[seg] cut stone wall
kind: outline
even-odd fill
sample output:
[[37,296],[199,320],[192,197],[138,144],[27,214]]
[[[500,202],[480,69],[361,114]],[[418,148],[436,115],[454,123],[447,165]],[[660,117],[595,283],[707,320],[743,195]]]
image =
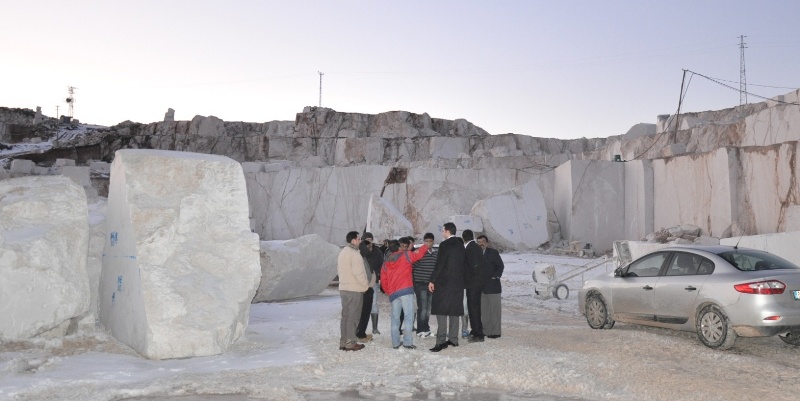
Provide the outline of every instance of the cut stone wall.
[[613,241],[624,238],[625,218],[625,202],[624,163],[582,160],[572,160],[555,169],[555,202],[554,210],[561,228],[561,237],[568,241],[578,241],[591,244],[594,250],[603,252],[611,250]]
[[542,194],[535,182],[530,181],[524,185],[500,192],[477,202],[472,209],[471,213],[483,220],[483,231],[487,236],[492,244],[500,250],[516,250],[520,251],[533,250],[549,240],[547,221],[547,211]]
[[99,292],[99,315],[102,325],[116,338],[146,357],[153,359],[181,358],[222,353],[246,331],[251,303],[261,276],[258,236],[250,232],[245,180],[240,164],[227,157],[181,152],[150,150],[122,150],[117,152],[112,166],[106,223],[107,230]]

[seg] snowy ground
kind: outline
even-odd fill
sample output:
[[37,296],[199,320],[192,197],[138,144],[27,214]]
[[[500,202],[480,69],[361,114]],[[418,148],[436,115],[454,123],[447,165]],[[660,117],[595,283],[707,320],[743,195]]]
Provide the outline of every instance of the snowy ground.
[[[755,339],[740,338],[730,351],[714,351],[703,346],[694,334],[619,324],[611,330],[591,330],[576,308],[580,276],[568,282],[572,292],[567,300],[541,299],[533,296],[532,262],[555,262],[560,276],[572,268],[564,264],[585,264],[590,260],[532,254],[504,253],[503,337],[472,345],[462,340],[459,347],[432,354],[427,349],[434,345],[433,338],[415,339],[418,350],[392,349],[389,338],[388,300],[382,294],[380,300],[382,333],[361,352],[338,351],[339,295],[333,287],[317,297],[289,302],[253,304],[248,332],[225,355],[177,360],[153,361],[142,358],[104,334],[72,336],[61,340],[45,340],[0,345],[0,399],[97,400],[251,400],[256,399],[289,400],[424,399],[513,401],[526,399],[549,400],[700,400],[795,399],[800,392],[800,350],[786,345],[777,338]],[[603,266],[586,275],[604,274],[612,268]]]

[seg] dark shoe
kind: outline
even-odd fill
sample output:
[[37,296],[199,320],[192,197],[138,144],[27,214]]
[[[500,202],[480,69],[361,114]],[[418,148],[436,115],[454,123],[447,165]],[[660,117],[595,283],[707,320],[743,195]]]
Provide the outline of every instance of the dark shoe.
[[404,345],[403,348],[408,349],[415,349],[418,348],[414,345]]
[[372,341],[372,335],[370,334],[366,334],[365,337],[357,337],[359,342],[364,343],[371,341]]
[[350,344],[344,347],[343,347],[345,351],[357,351],[363,349],[365,346],[363,344],[359,344],[358,343],[354,344]]
[[493,339],[499,338],[502,336],[500,335],[489,335],[486,337]]
[[471,336],[468,340],[468,342],[472,343],[479,342],[484,342],[484,336]]
[[460,345],[458,344],[453,342],[449,340],[444,344],[450,346],[457,347]]
[[395,350],[400,348],[400,345],[396,346],[391,347],[394,349],[395,349]]
[[438,344],[429,350],[432,352],[439,352],[442,350],[447,348],[449,342],[447,343]]
[[339,350],[345,351],[346,349],[346,347],[342,346],[341,347],[340,345]]

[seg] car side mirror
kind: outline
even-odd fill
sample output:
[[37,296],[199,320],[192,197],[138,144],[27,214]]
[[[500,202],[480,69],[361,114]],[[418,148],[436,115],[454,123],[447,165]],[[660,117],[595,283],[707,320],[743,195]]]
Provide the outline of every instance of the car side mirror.
[[623,269],[620,267],[619,267],[614,270],[614,277],[623,277]]

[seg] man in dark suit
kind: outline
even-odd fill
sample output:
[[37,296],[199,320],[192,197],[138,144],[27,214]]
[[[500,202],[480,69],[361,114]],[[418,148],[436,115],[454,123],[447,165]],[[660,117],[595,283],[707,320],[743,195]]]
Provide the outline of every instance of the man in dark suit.
[[468,342],[484,342],[484,335],[481,314],[481,298],[485,280],[484,275],[484,259],[482,249],[474,240],[474,232],[468,229],[463,231],[462,238],[465,244],[465,281],[467,305],[471,330]]
[[464,314],[463,302],[464,292],[464,271],[465,251],[462,240],[455,235],[456,227],[454,223],[450,222],[444,224],[442,233],[445,240],[440,243],[435,267],[428,285],[430,290],[433,294],[431,305],[431,314],[436,315],[438,325],[436,337],[436,345],[429,351],[438,352],[450,346],[458,346],[460,316]]
[[488,238],[484,235],[480,235],[477,240],[478,245],[482,248],[485,263],[484,270],[484,284],[481,302],[481,311],[484,334],[490,338],[499,338],[501,335],[501,287],[500,278],[503,274],[504,264],[497,249],[488,247],[489,243]]

